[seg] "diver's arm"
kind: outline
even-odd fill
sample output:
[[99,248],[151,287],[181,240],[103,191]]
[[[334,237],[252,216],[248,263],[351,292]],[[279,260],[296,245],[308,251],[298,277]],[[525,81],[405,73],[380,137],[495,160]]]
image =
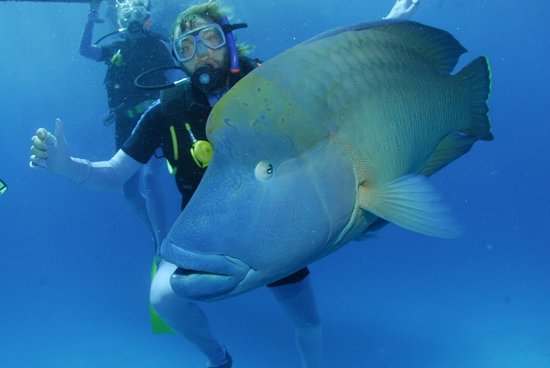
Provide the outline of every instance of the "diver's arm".
[[81,38],[79,51],[82,56],[92,59],[96,61],[100,61],[102,57],[102,48],[92,43],[94,24],[97,23],[103,22],[99,17],[97,9],[91,8],[88,14],[88,20],[86,24],[83,32]]
[[38,129],[36,135],[32,137],[32,143],[30,161],[31,168],[43,168],[58,175],[64,176],[76,183],[82,184],[88,187],[95,189],[118,187],[124,183],[134,174],[139,170],[142,164],[127,154],[120,150],[108,161],[91,162],[87,160],[71,157],[68,148],[63,131],[63,123],[57,118],[56,123],[55,136],[43,128]]
[[407,19],[411,17],[413,13],[417,10],[418,6],[419,6],[420,0],[396,0],[395,4],[388,14],[382,19]]
[[108,161],[91,162],[91,166],[88,177],[83,183],[85,186],[97,189],[115,187],[120,187],[133,175],[140,169],[143,164],[137,161],[123,151],[119,149],[114,156]]

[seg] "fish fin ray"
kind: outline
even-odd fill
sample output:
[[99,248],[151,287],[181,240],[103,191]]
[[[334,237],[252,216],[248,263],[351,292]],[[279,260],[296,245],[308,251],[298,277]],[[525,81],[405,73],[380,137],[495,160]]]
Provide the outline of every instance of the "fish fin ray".
[[491,73],[487,57],[482,56],[475,59],[467,65],[456,75],[465,85],[470,107],[470,126],[466,129],[465,133],[474,136],[478,139],[487,140],[492,140],[493,136],[490,131],[490,123],[488,115],[489,109],[487,103],[491,87]]
[[398,21],[383,28],[385,32],[390,32],[394,34],[405,44],[417,50],[431,61],[439,72],[443,74],[450,74],[457,64],[459,57],[467,51],[458,41],[453,35],[446,31],[434,28],[426,25],[411,21]]
[[362,209],[370,212],[386,220],[402,227],[425,235],[443,238],[453,238],[458,236],[461,231],[460,227],[450,214],[449,210],[442,202],[441,198],[425,176],[418,175],[406,175],[377,188],[370,187],[367,183],[361,185],[359,191],[359,204]]
[[422,168],[419,173],[424,176],[430,176],[469,151],[477,139],[478,138],[458,132],[452,132],[444,137],[440,142],[425,164]]
[[450,74],[456,65],[460,56],[467,51],[449,32],[425,25],[414,21],[385,19],[378,21],[366,23],[360,23],[331,30],[316,36],[303,43],[309,43],[333,36],[343,32],[379,30],[395,35],[398,40],[409,47],[417,49],[420,53],[428,58],[436,67],[439,72],[443,74]]

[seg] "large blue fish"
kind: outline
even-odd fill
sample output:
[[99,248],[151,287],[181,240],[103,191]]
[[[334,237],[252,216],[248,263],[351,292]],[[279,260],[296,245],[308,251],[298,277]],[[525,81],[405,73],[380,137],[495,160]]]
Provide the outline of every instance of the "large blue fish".
[[248,75],[221,99],[212,111],[207,124],[208,137],[214,146],[213,159],[198,189],[162,245],[162,257],[179,266],[170,283],[177,294],[196,300],[214,300],[244,292],[281,278],[333,252],[348,242],[388,221],[429,236],[454,237],[460,232],[427,177],[467,152],[477,140],[491,140],[487,102],[490,86],[490,74],[487,60],[480,56],[455,75],[450,75],[460,56],[466,51],[450,33],[414,22],[381,22],[354,26],[328,32],[285,51]]

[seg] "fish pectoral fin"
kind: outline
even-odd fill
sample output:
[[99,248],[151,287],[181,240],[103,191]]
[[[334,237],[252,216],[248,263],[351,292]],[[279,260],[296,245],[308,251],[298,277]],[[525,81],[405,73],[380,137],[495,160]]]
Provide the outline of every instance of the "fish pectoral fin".
[[380,187],[372,187],[365,183],[359,186],[359,206],[364,210],[402,227],[425,235],[443,238],[455,238],[461,233],[460,227],[452,217],[448,209],[442,202],[441,198],[427,178],[421,175],[406,175],[384,185]]

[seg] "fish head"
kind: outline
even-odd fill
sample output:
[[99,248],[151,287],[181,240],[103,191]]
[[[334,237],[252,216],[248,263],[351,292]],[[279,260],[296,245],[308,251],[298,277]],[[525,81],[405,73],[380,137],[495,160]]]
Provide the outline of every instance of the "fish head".
[[349,161],[334,142],[333,134],[314,119],[322,119],[318,111],[308,111],[308,106],[295,105],[292,93],[261,75],[251,73],[241,81],[219,101],[211,113],[207,126],[208,137],[214,146],[213,158],[198,188],[163,243],[161,253],[164,258],[179,267],[171,279],[172,288],[179,295],[194,300],[215,300],[242,293],[282,278],[331,252],[342,232],[350,220],[356,201],[356,178]]

